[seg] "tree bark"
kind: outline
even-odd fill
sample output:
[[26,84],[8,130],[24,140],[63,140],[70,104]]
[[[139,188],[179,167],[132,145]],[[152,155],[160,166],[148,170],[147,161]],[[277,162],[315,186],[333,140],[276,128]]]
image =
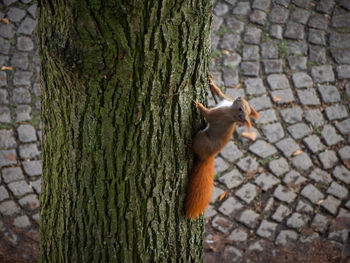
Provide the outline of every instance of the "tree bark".
[[38,2],[38,38],[41,59],[43,148],[43,169],[41,203],[40,246],[40,262],[200,262],[202,255],[203,220],[190,221],[185,219],[183,205],[187,182],[192,163],[192,154],[186,145],[199,128],[200,119],[191,102],[195,100],[204,101],[207,89],[209,42],[209,31],[211,16],[211,0],[174,1],[170,0],[118,0],[64,1],[42,0]]

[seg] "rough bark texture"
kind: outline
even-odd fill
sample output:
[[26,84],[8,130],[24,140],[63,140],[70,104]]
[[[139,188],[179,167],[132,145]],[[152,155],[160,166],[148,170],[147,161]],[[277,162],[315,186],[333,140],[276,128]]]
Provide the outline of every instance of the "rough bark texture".
[[207,87],[210,18],[211,14],[210,0],[176,1],[171,0],[135,1],[102,0],[98,1],[47,1],[43,0],[38,2],[38,32],[42,79],[43,165],[43,181],[41,197],[40,262],[200,262],[202,254],[203,220],[189,221],[184,218],[183,200],[193,156],[185,145],[199,128],[199,117],[191,103],[193,99],[203,101]]

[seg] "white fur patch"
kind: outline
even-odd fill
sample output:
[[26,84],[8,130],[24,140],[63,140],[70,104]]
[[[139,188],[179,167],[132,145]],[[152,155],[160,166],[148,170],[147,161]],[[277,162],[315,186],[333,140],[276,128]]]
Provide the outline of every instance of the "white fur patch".
[[222,101],[218,103],[215,107],[215,108],[228,107],[232,106],[233,102],[231,101],[226,100],[222,100]]

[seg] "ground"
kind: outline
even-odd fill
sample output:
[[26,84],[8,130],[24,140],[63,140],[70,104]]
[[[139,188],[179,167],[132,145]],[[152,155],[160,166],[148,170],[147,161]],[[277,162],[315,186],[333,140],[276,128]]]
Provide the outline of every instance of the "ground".
[[[238,127],[231,141],[215,159],[215,185],[211,203],[205,213],[206,228],[204,238],[204,262],[340,262],[350,255],[350,241],[347,237],[350,222],[350,120],[349,116],[350,96],[350,0],[262,0],[240,1],[234,0],[218,1],[213,2],[212,43],[210,70],[214,77],[214,81],[230,97],[242,96],[260,113],[260,120],[253,124],[257,137],[254,142],[242,136],[243,127]],[[41,145],[39,61],[35,37],[35,2],[30,0],[1,0],[0,5],[0,181],[0,262],[36,262],[39,242],[38,235],[41,162]],[[209,104],[213,106],[213,100],[209,96]]]

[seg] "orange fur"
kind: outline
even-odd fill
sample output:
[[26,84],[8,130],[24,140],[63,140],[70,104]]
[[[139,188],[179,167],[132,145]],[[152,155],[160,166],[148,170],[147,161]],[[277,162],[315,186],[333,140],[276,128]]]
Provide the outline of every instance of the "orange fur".
[[214,155],[213,155],[204,160],[198,160],[194,165],[188,186],[187,194],[185,203],[186,215],[187,218],[195,218],[202,214],[210,201],[212,192],[213,181],[214,169]]

